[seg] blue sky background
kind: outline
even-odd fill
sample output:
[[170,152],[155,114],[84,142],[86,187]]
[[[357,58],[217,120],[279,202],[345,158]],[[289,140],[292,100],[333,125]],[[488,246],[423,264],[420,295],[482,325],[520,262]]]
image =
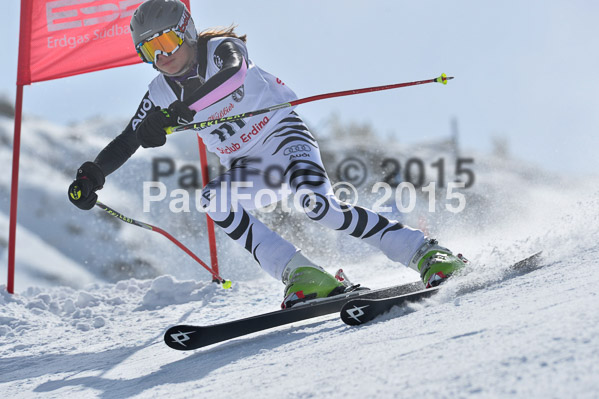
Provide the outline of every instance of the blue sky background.
[[[250,57],[264,69],[280,77],[301,97],[328,92],[432,78],[443,72],[456,77],[448,86],[429,85],[321,101],[300,106],[298,112],[315,128],[325,128],[333,112],[346,122],[370,123],[382,137],[394,136],[409,143],[446,137],[450,134],[450,119],[455,116],[459,122],[460,138],[466,148],[490,150],[493,137],[507,137],[512,154],[549,168],[578,176],[598,173],[599,123],[599,25],[596,21],[599,14],[599,3],[594,1],[519,1],[511,0],[496,2],[464,1],[442,2],[326,0],[278,1],[242,1],[212,2],[191,0],[192,15],[199,29],[220,25],[239,24],[238,32],[247,33]],[[127,67],[34,84],[25,88],[24,114],[44,117],[59,124],[97,116],[130,118],[156,72],[149,66],[140,64]],[[5,62],[0,66],[1,76],[0,94],[14,101],[17,64],[18,42],[4,41]],[[5,1],[0,19],[4,37],[18,37],[20,0]]]

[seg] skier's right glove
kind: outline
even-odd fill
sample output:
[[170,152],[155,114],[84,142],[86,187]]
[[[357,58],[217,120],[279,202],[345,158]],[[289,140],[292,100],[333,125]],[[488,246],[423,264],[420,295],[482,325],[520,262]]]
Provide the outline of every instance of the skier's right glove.
[[137,128],[136,133],[137,139],[141,146],[145,148],[163,146],[166,142],[166,133],[165,128],[175,126],[191,123],[196,112],[190,109],[181,100],[176,100],[166,109],[155,108],[153,112],[149,113]]
[[69,199],[74,205],[83,210],[89,210],[93,208],[98,198],[96,191],[102,188],[105,182],[105,175],[99,166],[93,162],[86,162],[77,170],[76,178],[69,187],[68,192]]

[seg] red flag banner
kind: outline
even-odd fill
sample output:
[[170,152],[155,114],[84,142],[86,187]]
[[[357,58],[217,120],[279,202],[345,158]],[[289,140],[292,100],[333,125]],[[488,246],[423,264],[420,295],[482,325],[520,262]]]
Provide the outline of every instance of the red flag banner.
[[[131,17],[136,9],[144,0],[21,0],[21,18],[19,63],[17,85],[24,85],[36,82],[54,79],[141,62],[135,50],[131,39],[129,25]],[[189,8],[189,0],[184,1]]]
[[[18,179],[20,147],[23,86],[36,82],[54,79],[141,62],[136,52],[131,38],[129,26],[133,13],[144,0],[21,0],[20,30],[14,136],[9,231],[7,292],[14,293],[15,246],[16,240]],[[216,253],[211,240],[211,252],[213,268],[217,274]],[[182,0],[189,10],[189,0]]]

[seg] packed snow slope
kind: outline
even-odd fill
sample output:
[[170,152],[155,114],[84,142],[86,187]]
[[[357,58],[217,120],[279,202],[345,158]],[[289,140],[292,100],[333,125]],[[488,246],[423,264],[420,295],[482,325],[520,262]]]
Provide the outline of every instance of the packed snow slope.
[[[595,398],[599,389],[599,269],[595,266],[599,255],[599,180],[549,175],[521,161],[474,154],[476,183],[467,193],[467,207],[460,215],[440,211],[398,216],[420,223],[444,244],[465,254],[473,262],[465,274],[445,283],[439,294],[423,303],[397,309],[375,321],[360,327],[347,327],[335,314],[274,329],[189,352],[177,352],[164,345],[162,334],[172,324],[212,324],[278,309],[283,285],[262,273],[249,256],[220,237],[222,275],[234,281],[231,291],[218,287],[186,257],[159,235],[92,213],[80,212],[67,203],[65,191],[76,167],[102,147],[115,123],[98,123],[85,135],[80,134],[85,125],[61,127],[30,119],[25,124],[19,228],[17,294],[11,295],[0,285],[0,392],[7,398],[75,397],[79,398],[312,397],[346,398],[351,397],[482,397]],[[418,274],[382,257],[354,239],[321,229],[300,215],[291,215],[286,223],[276,223],[281,214],[262,216],[304,247],[305,252],[332,271],[341,266],[352,280],[374,288],[417,280]],[[174,215],[156,208],[149,213],[136,213],[141,203],[139,187],[127,189],[147,172],[150,155],[136,154],[129,172],[119,171],[102,192],[101,199],[131,216],[162,226],[185,242],[200,246],[202,214]],[[519,258],[542,249],[542,268],[526,275],[501,281],[501,271]],[[4,143],[0,156],[5,171],[9,169],[10,122],[2,119],[0,132]],[[2,173],[2,226],[6,226],[8,177]],[[180,147],[190,147],[192,142],[166,146],[159,156],[174,156]],[[448,162],[450,153],[423,146],[418,154],[444,154]],[[6,265],[6,236],[2,236],[3,261]],[[194,247],[204,258],[207,249]],[[199,224],[184,224],[182,216]],[[360,149],[347,145],[354,155]]]

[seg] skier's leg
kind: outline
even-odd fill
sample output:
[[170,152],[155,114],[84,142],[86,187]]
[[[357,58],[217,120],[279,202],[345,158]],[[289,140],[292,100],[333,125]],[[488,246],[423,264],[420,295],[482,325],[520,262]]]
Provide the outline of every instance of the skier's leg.
[[299,196],[299,202],[309,218],[329,228],[344,232],[378,248],[392,260],[408,265],[413,255],[426,240],[423,232],[403,225],[396,221],[392,221],[368,209],[357,206],[350,206],[339,201],[334,194],[329,179],[323,166],[317,142],[299,116],[293,113],[288,120],[294,120],[294,123],[275,130],[266,138],[264,152],[270,155],[274,162],[284,166],[284,176],[291,190]]
[[[315,297],[325,297],[339,291],[343,291],[345,286],[321,268],[310,261],[293,245],[274,232],[247,211],[266,206],[280,199],[285,193],[271,187],[265,182],[270,181],[263,171],[269,170],[260,158],[250,159],[240,159],[232,169],[209,183],[202,192],[202,206],[210,216],[232,239],[245,247],[265,271],[275,278],[287,284],[286,292],[290,286],[295,286],[294,295],[284,302],[284,308],[296,302]],[[271,191],[272,195],[266,196],[259,195],[260,191],[265,189]],[[294,277],[288,272],[292,269],[296,271]],[[300,299],[296,297],[299,290]]]
[[[438,245],[436,240],[427,238],[422,231],[403,225],[397,221],[390,220],[366,208],[347,205],[337,199],[333,192],[329,182],[323,174],[316,178],[321,180],[316,182],[314,178],[315,174],[298,173],[296,179],[291,179],[290,186],[294,189],[303,183],[311,182],[310,190],[303,189],[304,192],[300,201],[308,217],[330,228],[342,231],[367,243],[381,250],[387,257],[419,272],[424,283],[428,287],[437,285],[463,266],[467,261],[460,256],[456,256],[448,249]],[[313,163],[299,162],[291,166],[290,175],[295,171],[310,169],[315,172],[321,170]]]
[[248,212],[258,207],[268,205],[266,198],[261,204],[256,203],[255,193],[262,188],[264,179],[260,171],[247,166],[233,168],[210,182],[202,191],[202,206],[215,223],[224,230],[229,237],[241,245],[253,255],[255,259],[265,271],[276,279],[281,280],[283,269],[298,250],[295,246],[274,232]]
[[[300,201],[306,214],[310,218],[329,228],[348,234],[358,239],[381,250],[386,256],[392,260],[408,265],[414,254],[426,241],[426,237],[422,231],[404,225],[397,221],[389,219],[369,209],[359,206],[351,206],[340,201],[333,192],[330,183],[327,179],[317,186],[312,186],[309,193],[304,187]],[[297,179],[291,183],[293,188],[302,179]],[[298,164],[294,166],[301,168],[311,167],[311,165],[302,165]]]
[[420,272],[425,284],[430,285],[435,275],[444,278],[458,268],[463,266],[463,262],[451,254],[451,251],[436,245],[436,241],[428,239],[422,231],[403,225],[397,221],[390,220],[366,208],[346,204],[338,200],[334,194],[320,156],[317,142],[298,116],[294,114],[295,126],[277,130],[269,135],[267,145],[270,149],[271,155],[278,163],[286,165],[284,174],[291,189],[300,197],[299,201],[308,217],[329,228],[344,232],[365,242],[379,249],[392,260],[399,262]]

